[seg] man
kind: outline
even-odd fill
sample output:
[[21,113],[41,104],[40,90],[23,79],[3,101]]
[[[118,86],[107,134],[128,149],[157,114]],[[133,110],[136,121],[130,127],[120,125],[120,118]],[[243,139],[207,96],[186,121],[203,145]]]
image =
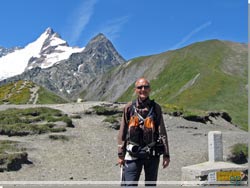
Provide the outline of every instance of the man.
[[124,108],[121,124],[118,135],[118,162],[123,168],[123,181],[122,185],[127,186],[138,186],[138,183],[142,169],[144,167],[145,177],[145,186],[156,186],[158,170],[160,159],[160,155],[163,155],[163,161],[162,165],[164,169],[169,165],[170,161],[168,142],[167,134],[163,119],[160,105],[148,98],[151,90],[149,81],[144,78],[139,78],[135,83],[135,93],[138,95],[136,100],[128,103]]

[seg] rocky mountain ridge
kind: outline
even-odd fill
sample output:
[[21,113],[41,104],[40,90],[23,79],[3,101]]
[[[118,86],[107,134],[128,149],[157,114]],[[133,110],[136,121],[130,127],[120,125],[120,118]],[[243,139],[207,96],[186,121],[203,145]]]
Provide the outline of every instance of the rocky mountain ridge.
[[[37,57],[30,58],[24,72],[20,74],[1,81],[0,85],[10,82],[21,80],[30,80],[62,96],[70,98],[77,95],[81,90],[86,88],[91,81],[100,76],[113,67],[124,63],[125,61],[116,50],[113,45],[103,34],[99,34],[92,39],[90,41],[82,50],[78,49],[73,53],[69,53],[67,50],[63,51],[62,49],[68,48],[66,42],[60,39],[58,34],[54,33],[50,28],[39,38],[43,38],[40,53]],[[64,53],[71,54],[68,58],[64,59],[57,54]]]
[[61,61],[66,60],[73,54],[78,53],[84,50],[84,46],[83,48],[75,47],[74,48],[69,46],[66,41],[63,40],[59,34],[54,32],[52,28],[47,28],[46,31],[38,38],[43,38],[39,55],[35,56],[36,57],[33,56],[29,59],[28,64],[25,70],[29,70],[36,67],[41,67],[42,69],[51,67],[55,64],[59,64]]
[[[150,80],[157,80],[160,75],[165,73],[162,72],[170,66],[170,71],[173,63],[177,60],[180,65],[185,63],[185,66],[197,66],[196,69],[199,70],[201,65],[202,67],[206,62],[208,67],[204,67],[202,69],[206,68],[209,72],[209,66],[215,62],[216,55],[220,55],[221,60],[219,60],[217,70],[231,76],[238,76],[244,78],[247,76],[247,45],[245,44],[216,40],[209,40],[190,45],[181,49],[172,51],[168,51],[158,54],[147,56],[134,58],[127,62],[118,66],[107,74],[91,82],[91,87],[88,87],[88,90],[84,91],[82,97],[86,100],[92,100],[96,99],[100,100],[115,101],[121,97],[127,89],[131,88],[138,77],[146,76]],[[201,73],[198,71],[185,84],[181,84],[183,88],[177,92],[181,93],[198,81]],[[167,80],[162,80],[161,84],[167,84]],[[185,72],[174,72],[177,74],[181,74]],[[213,46],[214,44],[214,51],[210,52]],[[193,58],[199,58],[198,61]],[[132,97],[132,93],[130,92],[130,97]],[[223,52],[219,52],[222,48]],[[186,69],[187,73],[190,70]],[[165,74],[166,78],[168,75]]]

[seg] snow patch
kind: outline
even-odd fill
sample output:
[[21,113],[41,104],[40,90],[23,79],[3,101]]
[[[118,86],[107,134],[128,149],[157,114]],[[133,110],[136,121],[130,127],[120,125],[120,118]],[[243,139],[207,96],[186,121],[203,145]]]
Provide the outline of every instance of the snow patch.
[[0,59],[0,80],[10,77],[20,74],[24,71],[28,64],[29,59],[32,57],[40,57],[39,53],[44,43],[44,42],[48,36],[48,34],[44,33],[36,40],[36,41],[29,44],[24,48],[13,52],[4,56],[1,58]]
[[[1,80],[17,75],[21,74],[27,69],[31,69],[36,66],[40,66],[42,69],[47,68],[59,63],[63,60],[67,59],[74,53],[78,53],[82,52],[85,48],[71,47],[67,46],[67,42],[57,37],[56,34],[50,35],[45,31],[37,40],[27,45],[25,48],[17,50],[4,56],[0,58],[0,80]],[[42,58],[43,62],[39,65],[34,65],[37,61],[35,60],[28,65],[30,58]],[[43,53],[48,47],[57,47],[49,54]],[[43,48],[46,40],[50,41],[47,46]]]

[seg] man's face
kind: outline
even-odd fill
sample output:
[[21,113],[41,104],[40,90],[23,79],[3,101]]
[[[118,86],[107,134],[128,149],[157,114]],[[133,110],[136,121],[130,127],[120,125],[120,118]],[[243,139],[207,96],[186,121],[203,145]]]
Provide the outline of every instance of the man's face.
[[147,80],[143,79],[141,79],[137,81],[135,85],[135,91],[138,96],[141,100],[144,100],[149,97],[150,90],[151,92],[150,86]]

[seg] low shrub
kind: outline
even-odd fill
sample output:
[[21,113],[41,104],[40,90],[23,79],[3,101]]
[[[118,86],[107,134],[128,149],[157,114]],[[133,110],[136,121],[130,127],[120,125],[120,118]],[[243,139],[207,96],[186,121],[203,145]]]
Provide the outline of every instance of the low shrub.
[[9,109],[4,111],[0,111],[0,134],[2,134],[10,136],[24,136],[30,134],[41,134],[49,132],[59,132],[66,131],[65,125],[61,125],[60,127],[55,127],[56,123],[61,121],[65,122],[67,127],[74,127],[72,120],[65,114],[64,114],[59,110],[44,107],[40,107],[38,108],[16,109]]
[[242,164],[247,163],[248,159],[248,145],[244,143],[238,143],[234,145],[231,148],[231,153],[229,157],[229,160],[233,162],[238,164]]
[[106,122],[111,123],[111,124],[120,122],[118,121],[116,116],[109,116],[102,121]]
[[119,113],[120,113],[118,109],[104,106],[97,106],[99,105],[95,106],[92,107],[94,111],[97,115],[113,115]]
[[69,141],[69,138],[67,136],[63,135],[49,135],[49,138],[52,140],[58,140],[65,141]]
[[19,147],[19,142],[15,141],[5,140],[0,140],[0,172],[7,171],[15,170],[19,170],[20,169],[22,164],[29,164],[32,162],[28,161],[28,154],[26,153],[26,149],[22,147]]
[[81,119],[81,115],[77,114],[73,114],[69,116],[71,117],[69,118],[77,119]]

